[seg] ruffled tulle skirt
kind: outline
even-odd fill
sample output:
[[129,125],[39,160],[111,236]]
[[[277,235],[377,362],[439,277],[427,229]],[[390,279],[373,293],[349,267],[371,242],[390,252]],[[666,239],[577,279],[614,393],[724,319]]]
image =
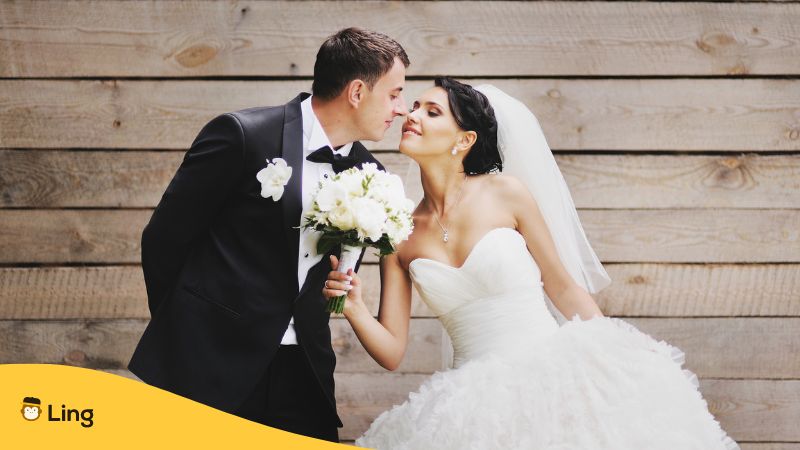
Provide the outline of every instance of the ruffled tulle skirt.
[[520,343],[520,352],[512,357],[489,356],[470,361],[457,368],[435,373],[405,402],[381,414],[355,445],[383,450],[396,449],[422,450],[431,449],[654,450],[729,450],[740,448],[721,428],[710,412],[698,389],[698,380],[693,373],[682,368],[685,354],[677,348],[654,339],[623,320],[605,317],[582,320],[576,316],[551,335],[535,343]]

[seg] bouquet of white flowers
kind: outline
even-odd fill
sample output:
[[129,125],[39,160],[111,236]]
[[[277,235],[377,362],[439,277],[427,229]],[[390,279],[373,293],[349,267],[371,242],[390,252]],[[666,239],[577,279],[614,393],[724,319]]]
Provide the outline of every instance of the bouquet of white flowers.
[[[321,182],[313,197],[313,206],[304,218],[303,228],[309,228],[322,233],[317,245],[317,254],[325,254],[337,245],[342,244],[342,249],[338,271],[344,273],[354,268],[363,247],[373,247],[379,250],[381,257],[393,253],[400,242],[407,239],[413,229],[412,214],[414,203],[405,196],[402,180],[396,175],[380,171],[375,163],[364,163],[362,169],[351,168]],[[339,313],[343,311],[346,296],[329,299],[327,311]]]

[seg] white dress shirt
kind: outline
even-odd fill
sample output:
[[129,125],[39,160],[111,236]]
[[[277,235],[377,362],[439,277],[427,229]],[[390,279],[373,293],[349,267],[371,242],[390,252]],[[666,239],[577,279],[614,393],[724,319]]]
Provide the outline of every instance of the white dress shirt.
[[[334,149],[312,108],[310,96],[301,102],[301,106],[303,137],[302,201],[302,212],[301,219],[312,206],[312,195],[322,179],[335,175],[330,163],[320,163],[308,161],[306,157],[316,150],[326,145]],[[322,259],[322,255],[317,255],[316,248],[320,233],[304,229],[300,229],[298,264],[298,289],[302,289],[309,270]],[[297,345],[297,340],[294,327],[294,318],[292,317],[280,345]],[[348,156],[352,146],[351,142],[334,151],[333,153]]]

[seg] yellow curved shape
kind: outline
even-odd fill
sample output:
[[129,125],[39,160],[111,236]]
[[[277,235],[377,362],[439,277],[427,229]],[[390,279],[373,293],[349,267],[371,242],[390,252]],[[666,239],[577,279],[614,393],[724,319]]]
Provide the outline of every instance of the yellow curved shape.
[[351,447],[294,434],[255,423],[143,383],[120,376],[90,369],[62,365],[40,364],[0,364],[0,440],[2,448],[83,449],[205,449],[228,450],[244,444],[246,448],[281,449],[339,449]]

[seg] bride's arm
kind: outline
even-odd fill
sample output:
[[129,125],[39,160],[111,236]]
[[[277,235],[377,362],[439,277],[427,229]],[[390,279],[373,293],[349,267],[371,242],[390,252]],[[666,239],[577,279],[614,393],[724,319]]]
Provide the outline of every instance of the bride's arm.
[[515,178],[507,176],[502,176],[497,179],[503,185],[501,188],[506,202],[513,212],[517,224],[517,228],[524,237],[529,250],[534,258],[541,271],[545,291],[552,302],[569,321],[576,313],[584,320],[589,319],[596,315],[603,316],[602,312],[590,294],[582,287],[576,283],[562,264],[548,228],[534,198],[525,186]]
[[[356,273],[350,272],[352,289],[347,292],[348,297],[345,303],[344,316],[350,323],[357,337],[370,356],[383,367],[389,370],[395,370],[401,363],[407,346],[411,304],[411,282],[406,271],[401,267],[396,253],[381,258],[380,264],[381,284],[381,298],[377,321],[370,313],[361,296],[361,281]],[[334,289],[323,289],[323,294],[328,298],[345,294],[343,281],[347,275],[335,271],[338,263],[335,257],[331,257],[332,266],[335,270],[330,272],[327,285]]]

